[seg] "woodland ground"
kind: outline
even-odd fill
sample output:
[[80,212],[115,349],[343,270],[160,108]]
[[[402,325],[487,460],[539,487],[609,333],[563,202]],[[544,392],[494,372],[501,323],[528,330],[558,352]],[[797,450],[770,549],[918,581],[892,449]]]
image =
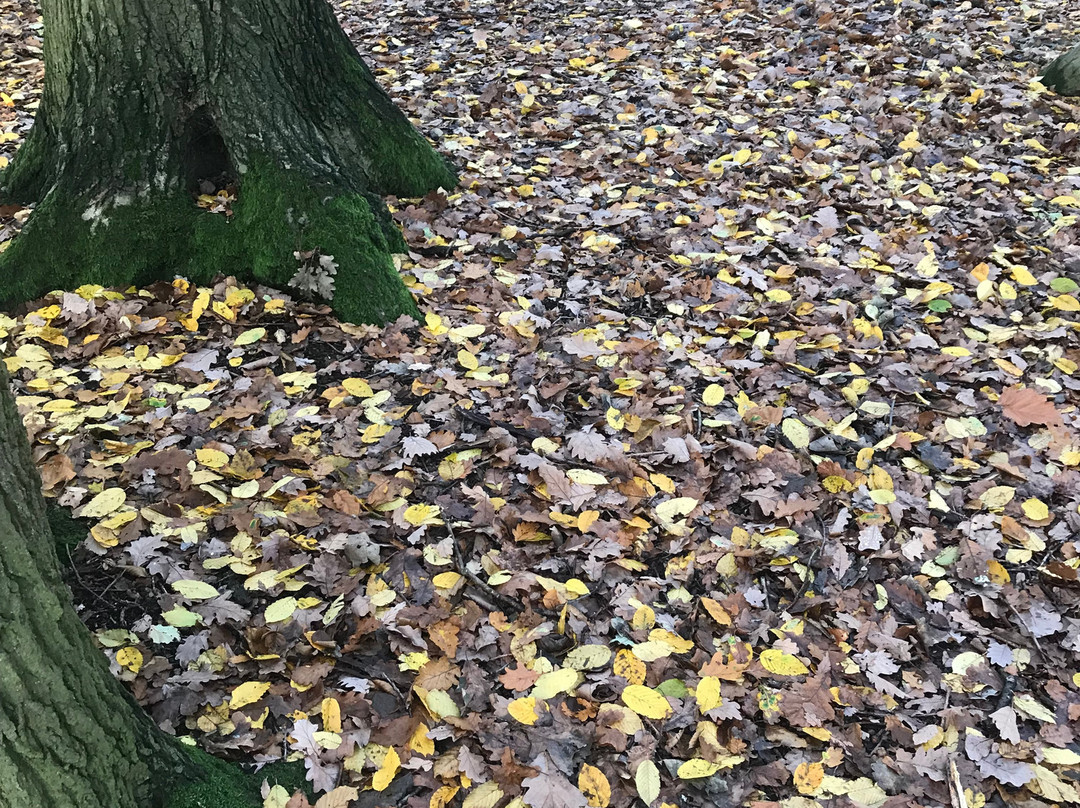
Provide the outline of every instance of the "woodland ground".
[[[1076,3],[734,2],[595,3],[577,10],[550,2],[379,3],[341,3],[341,20],[399,104],[461,169],[460,189],[392,205],[412,249],[401,267],[427,318],[381,329],[340,325],[326,310],[226,280],[202,290],[180,281],[142,290],[69,289],[0,320],[0,334],[48,495],[83,518],[92,536],[72,552],[69,584],[115,670],[161,725],[230,760],[302,756],[317,787],[381,788],[385,804],[489,806],[724,805],[1048,805],[1080,802],[1080,554],[1079,133],[1076,105],[1030,84],[1036,70],[1080,35]],[[9,157],[30,124],[41,77],[38,18],[31,7],[0,0],[2,150]],[[5,209],[6,238],[26,213]],[[200,203],[227,212],[227,193]]]

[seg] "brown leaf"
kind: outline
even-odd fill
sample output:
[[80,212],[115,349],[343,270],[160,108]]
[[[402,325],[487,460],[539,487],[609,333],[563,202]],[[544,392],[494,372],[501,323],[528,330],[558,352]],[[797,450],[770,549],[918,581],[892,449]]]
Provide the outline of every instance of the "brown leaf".
[[499,676],[499,680],[505,688],[512,691],[521,692],[525,691],[532,687],[540,675],[538,672],[530,670],[520,663],[518,663],[512,668],[508,668]]
[[53,489],[60,484],[75,478],[76,472],[72,462],[66,454],[56,453],[43,463],[39,468],[44,489],[48,491]]
[[428,690],[446,690],[456,685],[461,673],[460,669],[444,656],[427,662],[418,672],[413,684]]
[[1055,408],[1052,402],[1031,388],[1011,387],[1003,391],[999,399],[1003,413],[1018,425],[1025,426],[1032,424],[1040,424],[1050,426],[1062,426],[1063,422],[1060,414]]

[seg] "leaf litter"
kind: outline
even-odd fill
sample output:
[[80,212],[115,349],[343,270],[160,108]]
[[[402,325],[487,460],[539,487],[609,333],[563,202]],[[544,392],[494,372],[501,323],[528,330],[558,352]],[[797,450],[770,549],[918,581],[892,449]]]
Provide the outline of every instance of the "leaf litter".
[[[1030,82],[1037,67],[1076,40],[1076,25],[1053,4],[674,2],[648,8],[606,0],[574,13],[549,2],[476,3],[440,10],[389,0],[376,9],[341,2],[338,15],[391,94],[461,168],[460,189],[391,203],[411,247],[400,266],[426,317],[380,329],[339,324],[324,308],[225,279],[205,289],[180,281],[120,292],[91,287],[50,296],[19,317],[0,316],[0,334],[47,495],[85,520],[90,532],[69,578],[82,613],[120,676],[160,725],[230,759],[302,758],[329,805],[373,791],[386,804],[421,806],[829,805],[1035,805],[1080,803],[1080,656],[1077,390],[1080,174],[1075,106]],[[0,2],[6,88],[0,112],[6,156],[30,124],[40,79],[39,21],[30,7]],[[3,211],[8,235],[26,212]]]

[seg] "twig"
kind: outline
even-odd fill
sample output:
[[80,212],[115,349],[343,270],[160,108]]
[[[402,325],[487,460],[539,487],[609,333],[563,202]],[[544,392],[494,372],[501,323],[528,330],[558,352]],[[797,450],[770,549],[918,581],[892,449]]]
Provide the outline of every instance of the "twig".
[[953,808],[968,808],[968,806],[963,787],[954,758],[949,760],[949,782]]
[[465,420],[484,426],[501,428],[519,437],[526,438],[532,440],[542,436],[540,434],[531,430],[521,428],[509,423],[495,420],[488,417],[460,407],[455,407],[453,411]]
[[1005,604],[1017,619],[1021,626],[1031,639],[1044,662],[1049,661],[1040,644],[1038,639],[1026,622],[1021,614],[1017,611],[1015,607],[1005,599]]
[[452,543],[454,565],[458,572],[483,594],[490,603],[484,602],[471,596],[479,605],[490,609],[491,603],[498,604],[500,608],[517,613],[524,610],[524,605],[500,593],[475,573],[471,571],[465,561],[463,551],[448,518],[445,524]]
[[822,550],[829,532],[820,514],[815,511],[814,516],[818,526],[820,534],[820,540],[808,559],[806,564],[807,570],[807,577],[794,599],[792,603],[797,602],[806,592],[812,584],[814,579],[813,563]]

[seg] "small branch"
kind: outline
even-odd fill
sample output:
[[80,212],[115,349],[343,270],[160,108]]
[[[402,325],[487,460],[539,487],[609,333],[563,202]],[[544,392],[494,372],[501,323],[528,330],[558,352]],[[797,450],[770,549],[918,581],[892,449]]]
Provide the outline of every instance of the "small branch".
[[485,608],[491,608],[492,604],[498,604],[499,608],[513,612],[518,614],[525,609],[523,605],[500,593],[475,573],[471,571],[465,561],[463,551],[448,518],[445,525],[452,542],[454,564],[458,572],[468,580],[470,584],[477,588],[484,597],[483,599],[473,598],[477,603]]
[[1023,617],[1007,599],[1004,599],[1007,606],[1012,613],[1016,618],[1025,632],[1031,639],[1044,663],[1048,661],[1048,658],[1041,646],[1038,639],[1026,622]]

